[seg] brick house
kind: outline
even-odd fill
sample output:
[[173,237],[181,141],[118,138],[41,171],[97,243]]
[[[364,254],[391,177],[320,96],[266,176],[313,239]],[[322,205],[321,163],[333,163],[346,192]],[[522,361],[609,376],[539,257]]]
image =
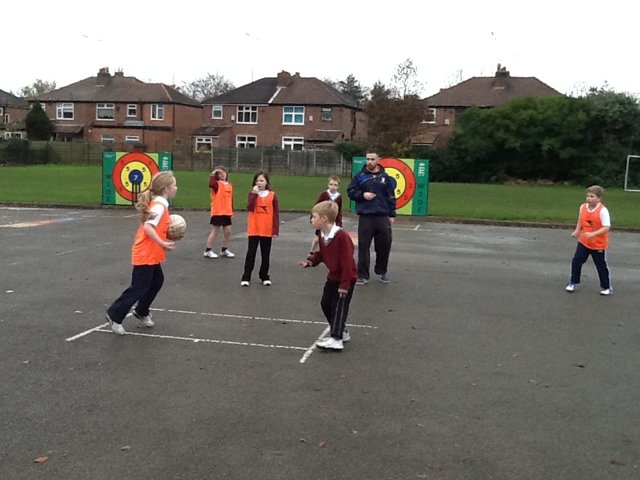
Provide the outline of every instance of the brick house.
[[15,138],[26,138],[25,121],[27,115],[30,109],[29,103],[25,100],[5,91],[0,90],[0,138],[4,139]]
[[448,88],[442,89],[436,94],[424,99],[427,112],[425,119],[417,128],[411,139],[413,145],[444,146],[455,130],[457,118],[468,108],[474,106],[482,108],[494,108],[517,98],[526,97],[535,97],[558,96],[562,94],[534,77],[511,77],[507,69],[499,64],[494,77],[474,77]]
[[110,144],[119,149],[136,147],[152,151],[170,151],[175,144],[190,141],[190,135],[202,125],[202,107],[199,102],[184,95],[174,88],[161,83],[145,83],[134,77],[128,77],[121,71],[110,74],[108,68],[101,68],[96,77],[90,77],[40,96],[39,100],[53,123],[55,139],[63,141],[78,140]]
[[334,145],[343,141],[362,142],[366,139],[367,131],[366,117],[356,99],[342,93],[313,76],[308,78],[282,71],[275,77],[266,77],[223,94],[203,101],[204,126],[194,134],[194,144],[197,151],[207,150],[213,147],[240,148],[272,147],[297,150]]

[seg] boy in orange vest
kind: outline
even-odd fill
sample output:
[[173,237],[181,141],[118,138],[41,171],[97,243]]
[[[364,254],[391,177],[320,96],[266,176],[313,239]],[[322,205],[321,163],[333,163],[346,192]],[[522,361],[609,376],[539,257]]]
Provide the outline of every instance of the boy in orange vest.
[[611,227],[610,215],[608,209],[600,202],[604,193],[604,188],[594,184],[586,189],[586,203],[581,205],[577,225],[571,236],[578,238],[578,244],[572,261],[570,281],[566,287],[566,292],[574,292],[580,282],[582,265],[587,261],[588,257],[592,257],[598,273],[601,289],[600,294],[606,296],[611,295],[612,291],[609,271],[606,259],[606,251],[608,247],[608,233]]

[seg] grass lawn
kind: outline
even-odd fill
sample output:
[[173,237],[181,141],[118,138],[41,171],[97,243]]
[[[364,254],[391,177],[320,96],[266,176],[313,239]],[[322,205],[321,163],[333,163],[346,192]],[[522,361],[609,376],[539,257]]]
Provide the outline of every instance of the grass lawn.
[[[575,224],[579,205],[584,201],[585,193],[583,187],[431,183],[429,187],[428,216],[467,219],[478,219]],[[88,166],[47,165],[23,167],[0,167],[0,202],[69,205],[101,205],[102,167]],[[271,180],[273,189],[277,192],[281,209],[291,211],[308,211],[317,197],[326,187],[327,177],[315,177],[272,175]],[[176,171],[179,190],[173,205],[178,208],[209,208],[208,172]],[[612,215],[614,227],[640,228],[640,193],[626,192],[621,189],[606,189],[604,200]],[[251,187],[252,174],[234,173],[229,176],[234,185],[234,196],[235,208],[245,209],[247,194]],[[341,191],[345,198],[349,179],[344,178],[341,185]]]

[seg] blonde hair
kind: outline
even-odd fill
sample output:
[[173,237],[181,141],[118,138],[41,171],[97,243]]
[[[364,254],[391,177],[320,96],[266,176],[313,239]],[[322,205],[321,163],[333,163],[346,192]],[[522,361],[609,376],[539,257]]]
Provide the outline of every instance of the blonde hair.
[[331,175],[328,180],[330,181],[332,180],[340,184],[340,177],[336,175]]
[[326,216],[330,223],[334,223],[337,217],[338,211],[338,206],[335,202],[331,201],[323,201],[316,204],[312,209],[312,213],[315,213],[320,216]]
[[604,190],[601,186],[597,185],[593,185],[589,187],[586,190],[587,193],[591,193],[595,195],[600,198],[604,196]]
[[166,189],[173,185],[176,181],[173,172],[169,171],[163,171],[157,173],[152,179],[149,189],[138,195],[136,204],[136,208],[140,214],[140,218],[142,223],[150,219],[152,216],[149,210],[149,205],[154,196],[162,195]]

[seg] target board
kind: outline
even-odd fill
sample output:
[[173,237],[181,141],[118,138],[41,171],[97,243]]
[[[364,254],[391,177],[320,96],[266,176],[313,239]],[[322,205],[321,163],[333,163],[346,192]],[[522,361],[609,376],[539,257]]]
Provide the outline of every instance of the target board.
[[138,195],[149,188],[153,177],[157,172],[172,170],[172,153],[124,152],[103,152],[103,161],[102,205],[130,205],[136,203]]
[[[399,215],[427,215],[428,207],[428,186],[429,160],[425,159],[414,159],[382,158],[378,162],[385,170],[388,175],[395,180],[396,212]],[[352,174],[355,175],[363,168],[367,160],[363,157],[354,157],[352,161]],[[356,212],[355,202],[351,201],[351,211]]]

